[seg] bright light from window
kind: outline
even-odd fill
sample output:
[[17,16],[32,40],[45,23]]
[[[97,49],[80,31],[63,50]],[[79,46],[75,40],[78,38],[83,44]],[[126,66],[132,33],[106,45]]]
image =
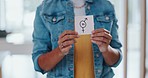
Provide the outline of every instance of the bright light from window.
[[20,33],[14,33],[16,34],[11,34],[7,35],[6,40],[8,43],[19,44],[23,44],[24,42],[24,35]]

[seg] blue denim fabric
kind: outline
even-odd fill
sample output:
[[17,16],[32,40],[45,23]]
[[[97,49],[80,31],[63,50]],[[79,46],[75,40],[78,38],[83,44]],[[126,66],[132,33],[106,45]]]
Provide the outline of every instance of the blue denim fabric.
[[[32,56],[33,61],[35,70],[40,72],[44,74],[45,73],[47,73],[47,78],[74,78],[74,48],[73,46],[71,50],[70,48],[70,53],[63,58],[53,69],[49,71],[45,71],[40,68],[38,64],[38,57],[43,54],[49,52],[57,47],[58,45],[57,40],[58,42],[58,36],[63,32],[66,30],[74,30],[74,14],[73,5],[71,1],[69,0],[44,0],[43,2],[37,9],[35,18],[34,23],[33,40],[34,44]],[[96,44],[94,44],[92,45],[93,49],[94,57],[95,78],[112,78],[114,75],[114,73],[111,67],[115,67],[119,65],[122,59],[122,56],[121,49],[120,49],[122,46],[118,38],[118,34],[117,30],[118,30],[117,20],[115,14],[114,8],[112,4],[109,1],[105,0],[86,0],[86,5],[87,3],[86,10],[86,15],[94,15],[94,17],[95,29],[104,28],[110,31],[112,36],[112,40],[111,41],[110,46],[118,50],[120,54],[120,58],[117,63],[112,66],[108,66],[105,62],[101,52],[100,51]]]

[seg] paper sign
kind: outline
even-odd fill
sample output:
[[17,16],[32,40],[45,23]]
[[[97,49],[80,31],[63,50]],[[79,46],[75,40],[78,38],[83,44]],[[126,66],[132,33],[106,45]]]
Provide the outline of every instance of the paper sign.
[[94,22],[93,15],[89,15],[91,16],[75,16],[75,31],[78,32],[79,35],[91,34],[91,33],[94,29]]

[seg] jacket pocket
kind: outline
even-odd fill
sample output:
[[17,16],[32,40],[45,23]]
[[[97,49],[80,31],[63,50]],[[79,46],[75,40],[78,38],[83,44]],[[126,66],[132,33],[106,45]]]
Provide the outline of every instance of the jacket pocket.
[[95,16],[97,21],[97,24],[98,22],[100,26],[101,24],[101,27],[107,29],[109,31],[111,31],[113,23],[114,17],[114,15],[112,14],[109,14],[105,15],[97,15]]
[[46,27],[49,31],[52,36],[51,35],[52,44],[54,44],[53,48],[56,47],[57,47],[58,36],[65,30],[65,20],[66,22],[65,18],[65,14],[61,13],[56,13],[54,14],[48,15],[44,15],[44,19],[46,23],[45,27],[46,25]]
[[52,24],[56,24],[62,22],[62,20],[66,19],[65,18],[64,14],[60,15],[52,15],[48,16],[46,15],[44,16],[45,20]]

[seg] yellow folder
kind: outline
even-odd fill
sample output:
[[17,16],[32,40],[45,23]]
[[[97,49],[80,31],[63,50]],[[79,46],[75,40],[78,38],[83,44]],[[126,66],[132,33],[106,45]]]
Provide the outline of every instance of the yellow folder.
[[75,53],[74,54],[74,72],[75,78],[95,78],[94,75],[94,61],[92,47],[91,38],[90,40],[91,36],[92,35],[81,35],[80,38],[76,39],[76,42],[74,48]]

